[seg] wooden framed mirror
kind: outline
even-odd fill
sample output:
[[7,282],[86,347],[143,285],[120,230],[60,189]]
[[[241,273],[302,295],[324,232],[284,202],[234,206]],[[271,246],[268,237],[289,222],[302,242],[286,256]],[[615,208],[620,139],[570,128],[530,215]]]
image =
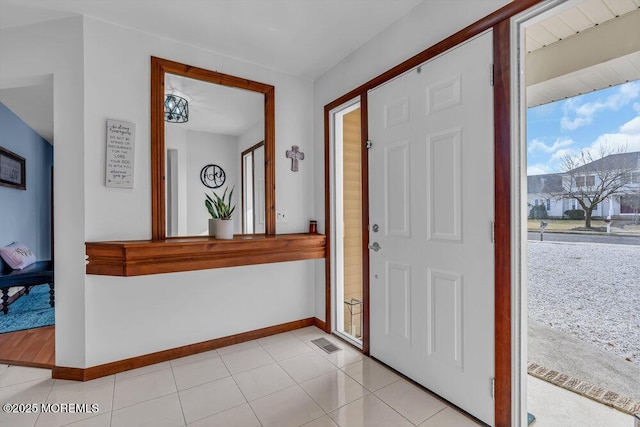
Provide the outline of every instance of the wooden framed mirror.
[[[167,182],[167,172],[176,174],[175,170],[177,163],[175,149],[169,148],[166,140],[167,132],[165,117],[165,97],[170,91],[173,95],[176,86],[180,86],[181,82],[192,91],[198,93],[182,93],[176,94],[188,98],[211,90],[216,93],[235,92],[238,98],[258,98],[258,103],[264,99],[263,111],[264,117],[260,122],[259,129],[264,123],[264,132],[252,137],[264,141],[264,212],[256,212],[256,221],[263,221],[263,227],[256,228],[265,235],[275,235],[275,129],[274,86],[155,57],[151,57],[151,158],[152,180],[152,240],[161,240],[171,237],[184,237],[202,235],[201,229],[207,226],[203,223],[201,228],[187,227],[178,227],[175,217],[168,223],[177,208],[168,205],[167,200],[176,199],[172,184]],[[241,225],[246,214],[241,195],[242,181],[238,178],[237,182],[228,183],[235,186],[234,198],[236,206],[235,216]],[[190,209],[198,209],[198,215],[206,212],[204,205],[204,194],[211,190],[202,184],[200,195],[187,200]],[[219,133],[231,133],[228,129],[229,120],[218,118],[222,129]],[[188,168],[187,173],[200,175],[201,171],[200,166]],[[204,166],[215,163],[216,159],[213,155],[210,159],[200,159]],[[221,105],[223,110],[231,109],[231,104]],[[216,119],[208,119],[202,122],[214,123]],[[234,157],[234,165],[238,164],[238,157]],[[245,230],[241,229],[235,234],[243,234]],[[171,126],[180,126],[180,123],[172,123]],[[202,85],[216,85],[208,88]],[[241,111],[250,109],[237,108]],[[237,150],[243,151],[241,145]],[[193,114],[192,106],[189,114]],[[197,132],[203,133],[199,128]]]

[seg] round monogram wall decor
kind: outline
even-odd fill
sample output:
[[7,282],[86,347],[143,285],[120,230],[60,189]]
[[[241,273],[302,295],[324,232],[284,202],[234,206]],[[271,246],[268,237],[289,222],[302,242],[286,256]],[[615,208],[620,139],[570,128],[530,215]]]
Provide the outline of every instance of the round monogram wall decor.
[[224,171],[220,166],[214,164],[210,164],[203,167],[200,173],[200,177],[202,184],[209,188],[215,189],[220,187],[224,184],[226,179],[226,175]]

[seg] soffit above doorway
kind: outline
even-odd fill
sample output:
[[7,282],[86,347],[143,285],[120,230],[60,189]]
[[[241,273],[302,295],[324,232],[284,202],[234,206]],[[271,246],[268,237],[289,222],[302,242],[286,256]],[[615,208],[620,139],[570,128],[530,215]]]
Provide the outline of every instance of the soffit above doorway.
[[527,28],[526,41],[526,52],[532,52],[577,34],[640,8],[640,0],[587,0],[573,7],[566,8],[558,13]]
[[640,0],[588,0],[568,8],[564,5],[558,6],[555,14],[525,27],[527,107],[536,106],[640,79]]

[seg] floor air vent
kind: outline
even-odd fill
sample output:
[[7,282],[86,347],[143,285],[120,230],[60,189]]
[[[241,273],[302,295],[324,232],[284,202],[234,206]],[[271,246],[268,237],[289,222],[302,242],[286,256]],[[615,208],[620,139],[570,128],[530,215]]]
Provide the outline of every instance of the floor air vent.
[[326,352],[330,354],[331,353],[341,350],[341,349],[326,339],[324,338],[320,338],[310,341],[322,349]]

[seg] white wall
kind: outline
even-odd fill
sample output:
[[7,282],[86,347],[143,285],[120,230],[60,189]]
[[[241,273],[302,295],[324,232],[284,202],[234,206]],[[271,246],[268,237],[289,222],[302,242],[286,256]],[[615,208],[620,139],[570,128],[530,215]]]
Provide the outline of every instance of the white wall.
[[[315,81],[314,88],[314,151],[313,155],[315,172],[315,215],[318,219],[319,231],[324,233],[324,131],[323,110],[325,105],[381,74],[389,69],[498,9],[510,2],[503,0],[492,0],[479,2],[435,1],[425,2],[412,9],[410,13],[401,18],[375,37],[363,45]],[[324,289],[325,283],[324,264],[317,261],[315,273],[316,282],[315,315],[324,321]]]
[[240,154],[244,151],[258,143],[264,141],[264,117],[257,122],[238,137],[239,144],[238,145],[238,158],[240,158]]
[[313,316],[313,272],[311,262],[306,261],[293,262],[197,271],[191,272],[121,278],[101,276],[87,276],[87,338],[88,367],[143,354],[221,337]]
[[26,166],[26,191],[0,185],[0,248],[15,241],[23,243],[32,250],[37,260],[51,260],[51,168],[53,164],[53,150],[51,145],[39,135],[6,106],[0,102],[0,146],[24,158]]
[[[232,201],[237,207],[232,216],[234,223],[234,234],[241,234],[242,222],[240,211],[240,201],[241,187],[239,171],[240,165],[240,157],[238,153],[238,137],[198,131],[187,131],[187,204],[188,226],[187,235],[208,235],[208,221],[211,217],[204,204],[205,193],[211,195],[212,191],[221,196],[227,188],[227,193],[235,188]],[[223,186],[215,190],[209,189],[203,185],[200,179],[200,170],[208,164],[215,164],[221,167],[225,172],[226,179]]]
[[[84,126],[83,21],[80,17],[60,20],[0,31],[0,80],[17,80],[34,76],[53,75],[54,101],[54,129],[55,151],[54,165],[55,221],[54,227],[55,239],[54,245],[56,265],[55,273],[56,291],[56,365],[82,367],[85,363],[85,285],[84,281],[85,261],[85,204],[84,159],[85,151]],[[104,146],[96,135],[85,144]],[[97,221],[101,217],[98,212]]]
[[173,124],[165,124],[165,149],[173,149],[177,151],[177,197],[174,199],[177,200],[178,230],[177,235],[188,236],[187,227],[188,210],[187,195],[187,159],[188,155],[187,150],[187,131]]
[[[85,241],[151,238],[150,121],[150,56],[153,55],[271,84],[276,87],[276,205],[288,208],[290,221],[277,227],[279,233],[304,231],[313,210],[313,163],[311,158],[291,180],[283,152],[295,144],[312,153],[312,82],[171,41],[92,19],[79,17],[5,30],[0,33],[0,79],[9,80],[52,73],[54,79],[55,175],[55,232],[57,304],[56,309],[56,365],[81,368],[313,316],[313,262],[309,261],[129,278],[122,278],[85,275]],[[105,159],[105,121],[110,118],[136,123],[135,184],[134,189],[117,189],[104,187]]]
[[[85,107],[85,177],[86,241],[151,238],[150,143],[150,56],[156,56],[274,85],[276,100],[276,203],[289,209],[291,221],[278,229],[279,233],[304,231],[312,211],[313,172],[311,167],[303,168],[294,179],[289,179],[284,151],[294,145],[306,141],[308,152],[312,152],[312,82],[221,56],[196,48],[85,17],[84,21]],[[86,365],[90,366],[313,316],[313,261],[299,262],[127,278],[106,277],[89,275],[84,278],[86,290]],[[105,139],[105,121],[108,117],[136,123],[136,165],[134,190],[113,189],[104,187]]]
[[290,180],[284,151],[295,144],[312,146],[312,82],[221,56],[193,47],[85,17],[86,117],[87,133],[96,141],[104,141],[104,121],[108,118],[118,118],[136,123],[136,157],[135,186],[133,190],[109,189],[103,186],[104,153],[99,144],[88,144],[87,161],[93,165],[87,171],[86,181],[88,187],[87,218],[98,212],[110,212],[110,216],[105,222],[87,224],[87,240],[102,240],[147,238],[151,236],[150,176],[149,139],[150,56],[153,55],[274,85],[276,101],[276,206],[289,206],[291,222],[278,228],[278,233],[297,232],[305,230],[309,215],[313,212],[312,201],[313,175],[309,166]]

